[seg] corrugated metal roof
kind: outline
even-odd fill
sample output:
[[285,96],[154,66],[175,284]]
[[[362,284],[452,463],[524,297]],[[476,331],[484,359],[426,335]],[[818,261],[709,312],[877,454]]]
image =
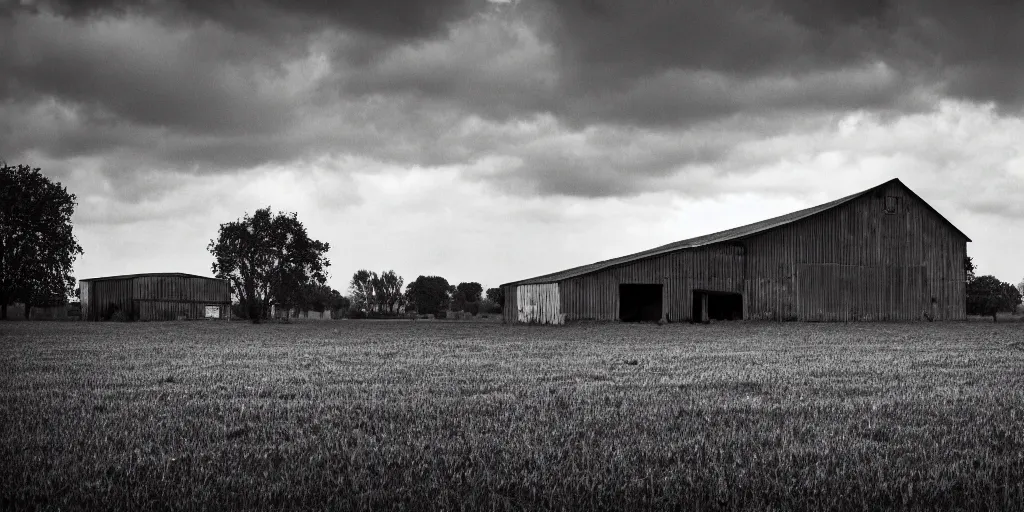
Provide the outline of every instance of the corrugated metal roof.
[[169,273],[146,273],[98,277],[82,279],[78,281],[96,281],[109,280],[126,279],[142,277],[185,277],[189,278],[220,279],[209,276],[203,276],[192,274],[171,272]]
[[505,284],[512,285],[550,283],[594,272],[617,265],[671,252],[740,239],[801,220],[826,211],[868,194],[878,189],[893,183],[898,183],[970,242],[969,238],[897,178],[868,189],[827,203],[766,220],[719,232],[672,243],[644,251],[532,278]]

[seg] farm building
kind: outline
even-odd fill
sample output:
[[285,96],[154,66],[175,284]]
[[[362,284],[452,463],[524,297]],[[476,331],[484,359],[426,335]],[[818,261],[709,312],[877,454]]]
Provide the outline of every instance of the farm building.
[[230,286],[226,280],[181,273],[151,273],[83,279],[79,281],[81,290],[81,316],[83,320],[107,320],[118,315],[128,320],[161,320],[218,318],[227,319],[230,315]]
[[575,320],[701,322],[730,319],[824,321],[928,320],[961,320],[966,318],[964,259],[969,238],[897,178],[879,186],[815,207],[741,227],[670,244],[634,254],[503,285],[505,322],[558,323]]

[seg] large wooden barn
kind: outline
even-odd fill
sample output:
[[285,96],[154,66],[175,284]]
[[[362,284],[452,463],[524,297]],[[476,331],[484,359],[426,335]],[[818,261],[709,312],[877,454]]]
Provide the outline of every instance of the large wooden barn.
[[109,320],[113,318],[144,321],[213,318],[228,319],[230,315],[230,286],[226,280],[181,273],[150,273],[85,279],[79,280],[82,320]]
[[670,244],[634,254],[503,285],[505,322],[560,324],[572,320],[697,322],[728,319],[822,321],[931,320],[961,320],[966,318],[964,259],[969,238],[897,178],[879,186],[815,207],[741,227]]

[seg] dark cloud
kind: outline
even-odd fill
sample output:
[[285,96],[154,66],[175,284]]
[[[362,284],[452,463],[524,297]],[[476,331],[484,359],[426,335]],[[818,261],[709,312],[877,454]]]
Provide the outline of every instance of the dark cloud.
[[[653,189],[694,166],[731,166],[738,143],[791,129],[794,116],[819,124],[799,129],[819,130],[836,116],[857,109],[888,116],[932,110],[945,96],[995,102],[1003,109],[1018,109],[1024,99],[1024,66],[1016,54],[1024,44],[1021,2],[788,0],[752,1],[627,2],[608,0],[524,0],[500,7],[478,0],[344,2],[265,0],[250,2],[96,0],[83,2],[48,0],[7,9],[0,24],[0,155],[10,160],[38,153],[52,159],[94,158],[108,174],[125,175],[136,169],[166,169],[186,173],[223,172],[332,155],[424,167],[471,163],[493,157],[505,163],[498,171],[479,178],[522,193],[600,196],[631,194]],[[473,131],[478,120],[488,129]]]
[[[737,104],[729,86],[712,95],[692,81],[675,84],[667,81],[660,91],[651,91],[651,84],[673,75],[716,77],[721,82],[751,83],[760,80],[793,79],[781,103],[804,103],[808,91],[800,82],[808,78],[866,68],[881,63],[893,71],[894,80],[871,87],[873,94],[836,84],[833,91],[811,90],[811,96],[823,108],[903,109],[918,88],[940,87],[951,95],[974,100],[999,102],[1018,108],[1024,98],[1023,64],[1018,49],[1024,47],[1024,3],[1015,1],[964,2],[886,1],[850,2],[843,0],[782,0],[774,2],[724,2],[714,1],[629,3],[610,0],[545,1],[545,9],[552,14],[542,26],[546,37],[556,43],[565,75],[565,90],[588,103],[614,104],[617,98],[627,98],[636,91],[677,113],[674,117],[684,124],[690,116],[724,115],[765,105]],[[628,115],[611,108],[606,114],[632,122],[664,123],[666,112],[623,99]],[[580,114],[592,111],[581,107]]]
[[166,17],[182,16],[193,21],[210,20],[239,31],[267,34],[289,29],[315,27],[329,24],[359,31],[386,39],[409,40],[429,37],[443,31],[449,23],[465,18],[486,4],[480,0],[433,0],[429,2],[411,2],[407,0],[255,0],[244,2],[226,2],[198,0],[40,0],[27,3],[22,9],[36,11],[43,10],[74,18],[79,18],[136,13]]

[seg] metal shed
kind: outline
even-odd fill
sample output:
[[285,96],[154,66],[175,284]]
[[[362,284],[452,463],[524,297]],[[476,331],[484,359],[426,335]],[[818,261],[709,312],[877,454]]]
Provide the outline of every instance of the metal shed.
[[568,320],[645,321],[700,321],[738,319],[819,321],[932,320],[965,320],[966,288],[963,263],[969,238],[897,178],[875,187],[818,206],[741,227],[673,243],[642,252],[502,285],[506,299],[503,312],[506,323],[562,323]]
[[228,319],[230,315],[230,284],[225,280],[183,273],[149,273],[80,279],[82,320],[108,320],[119,315],[125,319],[146,321],[207,318]]

